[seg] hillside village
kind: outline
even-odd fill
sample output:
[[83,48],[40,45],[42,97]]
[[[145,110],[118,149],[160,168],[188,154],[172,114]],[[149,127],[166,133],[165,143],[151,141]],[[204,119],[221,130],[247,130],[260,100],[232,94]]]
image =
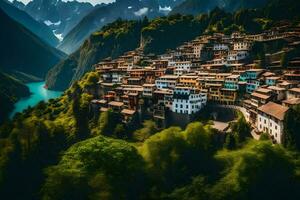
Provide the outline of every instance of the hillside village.
[[[168,119],[173,118],[181,120],[189,120],[198,113],[209,103],[225,105],[231,105],[244,110],[244,116],[251,125],[255,134],[268,133],[274,143],[282,143],[283,133],[283,117],[290,107],[300,103],[300,59],[299,55],[300,39],[300,27],[283,24],[278,27],[257,35],[249,35],[236,32],[230,35],[218,34],[200,36],[192,41],[184,43],[175,50],[171,50],[162,55],[144,55],[141,47],[133,51],[128,52],[114,60],[107,58],[94,66],[95,71],[99,72],[101,77],[98,83],[97,98],[91,101],[94,110],[103,112],[109,109],[122,114],[124,121],[127,122],[142,113],[142,104],[147,112],[152,118],[163,122]],[[270,44],[278,47],[276,52],[264,52],[260,53],[256,51],[258,45],[263,45],[266,50]]]

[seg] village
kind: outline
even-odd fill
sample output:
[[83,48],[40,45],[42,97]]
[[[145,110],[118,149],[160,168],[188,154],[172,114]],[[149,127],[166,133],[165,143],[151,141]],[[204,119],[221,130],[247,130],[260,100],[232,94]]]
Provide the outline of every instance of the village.
[[[274,29],[255,35],[249,35],[236,32],[230,35],[220,33],[211,35],[203,35],[189,42],[184,43],[175,50],[170,50],[162,55],[143,54],[141,48],[126,53],[116,59],[107,58],[94,66],[94,70],[102,76],[98,83],[97,98],[91,101],[93,108],[100,112],[111,110],[121,114],[125,122],[144,111],[153,118],[163,122],[169,119],[176,121],[189,121],[208,104],[229,106],[242,110],[246,120],[251,124],[254,134],[268,133],[274,143],[282,143],[283,134],[283,122],[285,114],[291,106],[300,104],[300,54],[292,53],[300,48],[300,27],[295,27],[283,25]],[[268,45],[279,45],[278,52],[264,52],[259,59],[255,58],[258,44],[267,49]]]

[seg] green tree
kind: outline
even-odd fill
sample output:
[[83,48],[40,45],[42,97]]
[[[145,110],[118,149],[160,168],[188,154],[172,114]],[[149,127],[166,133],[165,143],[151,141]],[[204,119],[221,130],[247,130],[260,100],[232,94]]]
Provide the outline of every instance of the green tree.
[[133,138],[138,141],[143,141],[145,140],[158,131],[158,128],[155,122],[150,120],[147,120],[143,122],[143,128],[142,128],[138,130],[133,133]]
[[225,139],[224,148],[229,149],[227,150],[232,150],[236,148],[236,142],[235,138],[233,134],[230,133],[226,135]]
[[123,141],[111,139],[108,139],[102,136],[99,136],[94,138],[75,144],[64,153],[61,160],[58,164],[47,169],[47,179],[43,187],[42,192],[43,199],[49,199],[53,200],[58,199],[70,200],[79,199],[140,199],[144,194],[146,177],[144,171],[144,164],[143,160],[134,147]]
[[300,105],[298,105],[289,109],[285,116],[284,121],[284,134],[283,145],[288,148],[294,148],[298,150],[300,150],[300,131],[299,133],[300,127]]
[[120,114],[112,111],[113,110],[109,110],[105,112],[102,112],[99,118],[99,130],[100,134],[108,136],[112,136],[117,125],[121,123],[121,118]]
[[231,125],[232,132],[233,134],[237,145],[240,144],[241,144],[246,141],[246,138],[250,138],[251,136],[251,128],[249,124],[250,123],[247,123],[244,117],[240,112],[238,115],[238,120]]

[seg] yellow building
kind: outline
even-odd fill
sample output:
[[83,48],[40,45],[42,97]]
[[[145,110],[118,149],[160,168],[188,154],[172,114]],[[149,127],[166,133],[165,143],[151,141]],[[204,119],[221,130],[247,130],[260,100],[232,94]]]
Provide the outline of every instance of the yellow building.
[[179,84],[183,86],[191,87],[195,88],[198,87],[198,80],[197,82],[198,76],[192,75],[182,75],[184,76],[180,76],[179,79]]

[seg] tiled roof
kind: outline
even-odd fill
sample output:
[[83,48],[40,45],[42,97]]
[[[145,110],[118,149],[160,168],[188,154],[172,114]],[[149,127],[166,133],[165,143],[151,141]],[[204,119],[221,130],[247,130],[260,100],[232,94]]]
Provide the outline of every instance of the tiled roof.
[[255,92],[254,92],[250,95],[256,97],[263,99],[267,99],[271,97],[270,96],[262,94]]
[[282,102],[290,105],[296,105],[300,104],[300,98],[293,98],[291,99],[285,100]]
[[274,102],[270,102],[258,108],[258,110],[271,116],[275,117],[276,119],[283,120],[286,112],[287,112],[289,108],[275,103]]

